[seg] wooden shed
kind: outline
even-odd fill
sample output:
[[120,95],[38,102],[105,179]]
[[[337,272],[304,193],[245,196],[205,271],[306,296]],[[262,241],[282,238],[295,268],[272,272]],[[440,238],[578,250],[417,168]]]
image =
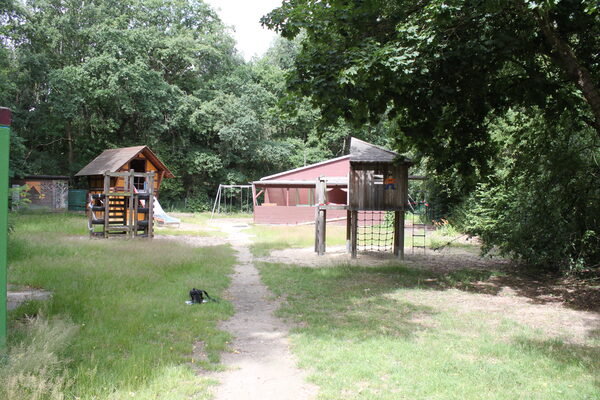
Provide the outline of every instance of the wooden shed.
[[[141,173],[146,173],[155,172],[154,187],[154,193],[158,196],[161,183],[164,178],[170,178],[175,177],[171,172],[147,146],[137,146],[133,147],[110,149],[104,151],[74,176],[88,176],[89,187],[90,193],[102,193],[104,185],[104,172],[128,172],[131,170]],[[124,178],[112,178],[110,187],[120,188],[124,188]],[[144,182],[143,178],[136,178],[135,184],[137,189],[144,190],[143,186]]]
[[30,175],[19,178],[14,178],[10,181],[13,187],[17,187],[27,185],[25,193],[31,202],[28,208],[37,209],[45,209],[55,211],[66,211],[68,206],[69,176],[43,175]]

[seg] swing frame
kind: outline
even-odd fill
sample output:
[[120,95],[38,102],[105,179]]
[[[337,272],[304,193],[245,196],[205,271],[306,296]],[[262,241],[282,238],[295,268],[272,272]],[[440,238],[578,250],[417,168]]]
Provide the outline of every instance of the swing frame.
[[[228,213],[227,209],[228,207],[228,199],[227,192],[229,188],[229,210],[233,211],[233,203],[234,197],[231,189],[240,189],[240,212],[244,212],[244,204],[250,213],[253,209],[252,185],[236,185],[220,184],[217,191],[211,214],[211,219],[213,219],[215,213],[221,214],[221,205],[224,200],[224,207],[225,213]],[[246,202],[244,202],[244,189],[247,189]]]

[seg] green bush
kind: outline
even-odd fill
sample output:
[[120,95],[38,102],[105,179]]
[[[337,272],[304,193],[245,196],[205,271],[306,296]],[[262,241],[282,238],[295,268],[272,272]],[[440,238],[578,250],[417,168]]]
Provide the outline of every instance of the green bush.
[[530,264],[554,270],[563,269],[577,269],[598,266],[600,261],[600,167],[593,161],[600,157],[596,136],[584,125],[575,124],[576,118],[566,113],[557,123],[551,124],[537,112],[512,111],[490,123],[499,148],[499,159],[495,162],[496,172],[485,182],[479,184],[472,198],[468,200],[469,207],[465,219],[469,233],[478,235],[483,241],[485,251],[495,247],[505,254]]
[[186,204],[186,210],[193,212],[204,212],[212,210],[212,204],[211,200],[206,193],[201,193],[193,197],[187,199]]

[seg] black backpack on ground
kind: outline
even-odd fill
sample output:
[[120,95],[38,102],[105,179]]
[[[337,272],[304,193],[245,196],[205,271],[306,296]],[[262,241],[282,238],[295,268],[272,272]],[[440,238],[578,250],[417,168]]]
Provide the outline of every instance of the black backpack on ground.
[[212,301],[215,302],[216,300],[214,299],[204,290],[193,288],[189,293],[191,300],[192,304],[200,304],[204,302]]

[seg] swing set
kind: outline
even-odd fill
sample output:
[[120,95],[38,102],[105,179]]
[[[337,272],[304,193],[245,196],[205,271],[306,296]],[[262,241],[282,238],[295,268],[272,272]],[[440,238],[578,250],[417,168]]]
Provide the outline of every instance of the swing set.
[[211,219],[214,217],[215,213],[220,214],[247,213],[251,213],[253,210],[252,189],[252,185],[226,185],[220,184],[217,191],[211,214]]

